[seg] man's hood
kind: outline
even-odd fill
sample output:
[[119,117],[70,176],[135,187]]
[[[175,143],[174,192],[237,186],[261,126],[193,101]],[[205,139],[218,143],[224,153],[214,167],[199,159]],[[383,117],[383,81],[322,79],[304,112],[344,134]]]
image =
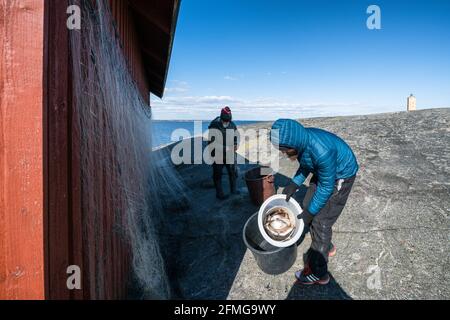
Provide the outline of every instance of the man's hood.
[[271,142],[275,145],[294,149],[298,151],[299,153],[303,152],[307,145],[308,137],[308,133],[306,129],[298,122],[290,119],[279,119],[272,125],[271,136]]

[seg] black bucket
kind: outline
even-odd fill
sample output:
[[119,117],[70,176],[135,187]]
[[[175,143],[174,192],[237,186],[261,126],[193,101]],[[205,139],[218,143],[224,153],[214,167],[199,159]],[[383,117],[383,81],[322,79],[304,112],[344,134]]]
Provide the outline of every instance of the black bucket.
[[251,251],[260,269],[267,274],[276,275],[281,274],[289,270],[295,262],[297,257],[297,247],[295,244],[286,248],[280,248],[273,246],[266,241],[261,234],[258,227],[258,213],[256,213],[249,218],[244,227],[243,234],[243,240],[248,249]]

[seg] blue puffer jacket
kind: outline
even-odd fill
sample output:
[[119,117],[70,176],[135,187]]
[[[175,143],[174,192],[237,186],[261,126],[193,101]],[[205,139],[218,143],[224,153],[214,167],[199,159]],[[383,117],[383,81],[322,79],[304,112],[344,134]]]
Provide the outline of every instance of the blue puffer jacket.
[[350,147],[339,137],[329,132],[315,128],[306,128],[296,121],[289,119],[279,119],[273,124],[271,134],[271,140],[273,144],[295,149],[300,153],[298,159],[300,167],[293,180],[299,186],[303,184],[309,173],[313,173],[317,178],[318,182],[316,191],[309,205],[308,211],[314,215],[321,210],[333,193],[336,180],[349,178],[355,175],[359,168],[356,158]]

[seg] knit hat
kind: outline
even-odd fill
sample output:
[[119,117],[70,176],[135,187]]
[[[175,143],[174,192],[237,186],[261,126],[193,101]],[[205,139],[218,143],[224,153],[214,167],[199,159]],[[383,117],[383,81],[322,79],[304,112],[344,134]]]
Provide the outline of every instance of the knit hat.
[[221,114],[220,116],[221,120],[228,122],[231,121],[232,117],[231,109],[227,106],[221,110]]

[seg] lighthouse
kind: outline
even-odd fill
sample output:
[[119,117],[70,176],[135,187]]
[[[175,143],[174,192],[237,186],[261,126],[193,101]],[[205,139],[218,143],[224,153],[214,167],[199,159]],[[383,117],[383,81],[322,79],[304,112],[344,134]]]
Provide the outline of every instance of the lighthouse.
[[415,111],[416,109],[416,98],[412,93],[407,99],[407,111]]

